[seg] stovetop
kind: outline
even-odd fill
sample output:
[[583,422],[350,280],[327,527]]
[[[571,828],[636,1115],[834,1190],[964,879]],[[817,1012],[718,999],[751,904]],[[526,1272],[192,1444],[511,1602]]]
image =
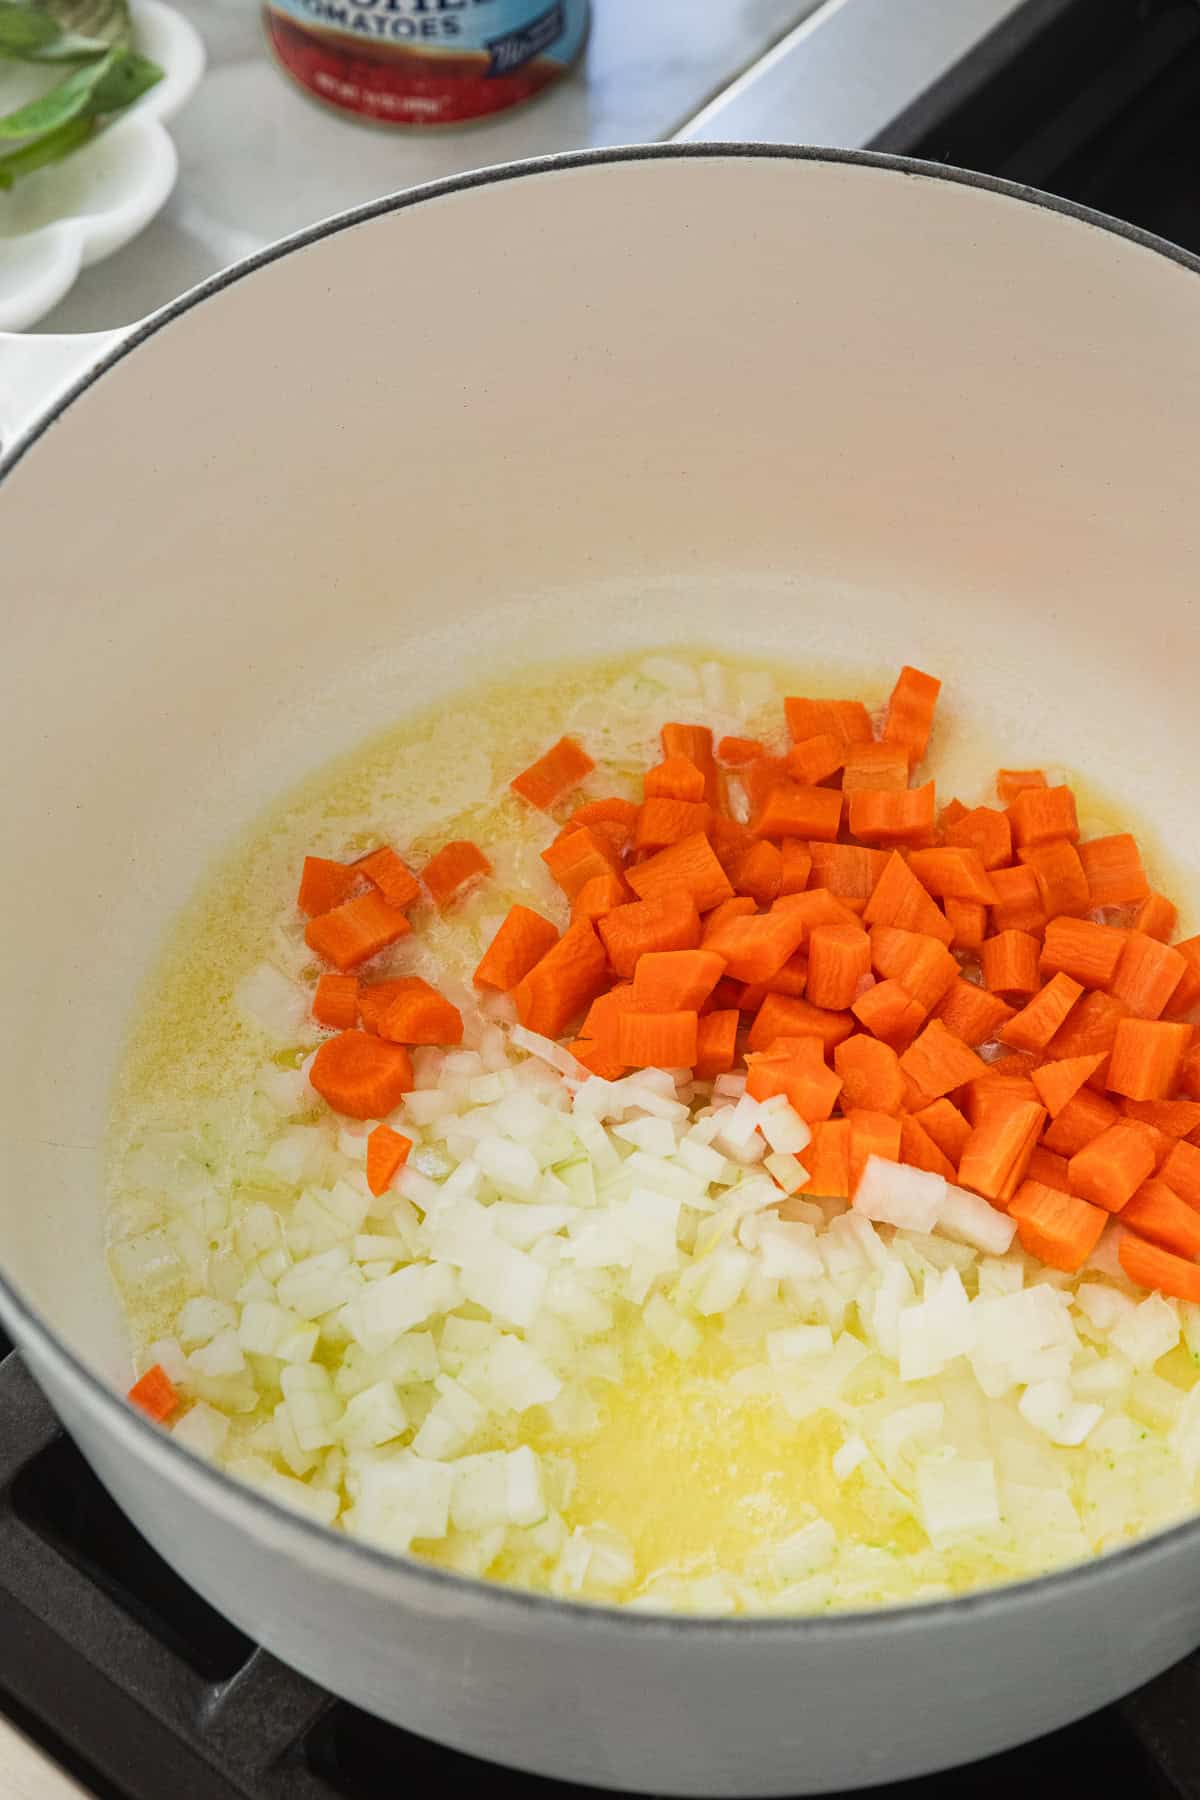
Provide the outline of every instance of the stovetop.
[[[210,1608],[138,1537],[61,1429],[18,1355],[0,1335],[0,1714],[9,1718],[100,1800],[391,1800],[397,1793],[435,1791],[496,1800],[566,1800],[600,1791],[516,1774],[439,1747],[376,1720],[283,1666]],[[1119,1792],[1129,1800],[1200,1800],[1200,1746],[1192,1725],[1200,1705],[1200,1654],[1122,1704],[1031,1745],[962,1770],[873,1790],[879,1800],[948,1800],[968,1793],[978,1800],[1041,1800]]]
[[[19,1359],[0,1335],[0,1715],[8,1716],[101,1800],[370,1800],[433,1784],[486,1795],[562,1796],[595,1792],[512,1774],[437,1747],[378,1722],[288,1670],[211,1610],[142,1542],[65,1437]],[[899,104],[885,82],[873,116],[849,73],[845,90],[859,123],[841,140],[940,160],[1044,187],[1200,250],[1200,0],[970,0],[997,24],[926,89]],[[1125,1702],[1037,1743],[960,1771],[875,1791],[881,1800],[1011,1800],[1012,1793],[1063,1800],[1110,1790],[1143,1800],[1200,1800],[1200,1652]],[[679,135],[700,138],[810,139],[803,103],[840,32],[859,43],[878,0],[848,0],[829,8],[825,30],[801,31]],[[888,0],[891,18],[918,18],[926,0]],[[942,10],[965,6],[968,0],[936,0]]]

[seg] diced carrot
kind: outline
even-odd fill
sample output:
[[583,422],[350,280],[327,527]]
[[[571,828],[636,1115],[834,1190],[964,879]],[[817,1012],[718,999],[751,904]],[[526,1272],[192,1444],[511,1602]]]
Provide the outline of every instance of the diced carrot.
[[652,952],[640,958],[635,970],[632,994],[634,1009],[648,1013],[671,1013],[683,1011],[697,1011],[712,992],[725,970],[724,958],[709,949]]
[[680,842],[706,830],[711,817],[711,809],[706,801],[694,802],[676,799],[650,797],[645,801],[639,812],[634,838],[634,848],[657,850]]
[[1124,1018],[1117,1023],[1106,1079],[1108,1090],[1127,1098],[1137,1100],[1168,1099],[1174,1094],[1182,1061],[1190,1046],[1193,1028],[1188,1024],[1129,1018]]
[[887,979],[872,986],[853,1002],[851,1012],[865,1030],[898,1052],[907,1047],[926,1020],[926,1010],[894,979]]
[[981,966],[984,983],[990,991],[1019,998],[1033,995],[1041,985],[1039,970],[1039,943],[1031,934],[1013,930],[1005,930],[985,940],[980,953]]
[[837,1046],[833,1056],[834,1067],[844,1084],[841,1102],[844,1109],[864,1108],[898,1115],[903,1105],[904,1084],[896,1052],[882,1041],[859,1033]]
[[694,1011],[676,1011],[668,1013],[645,1013],[638,1011],[621,1012],[618,1025],[618,1052],[621,1062],[630,1067],[648,1067],[672,1069],[692,1068],[696,1061],[698,1042],[698,1014]]
[[936,1015],[949,1031],[972,1047],[995,1040],[1002,1026],[1014,1016],[1014,1009],[988,990],[958,976],[936,1006]]
[[1080,843],[1078,852],[1088,885],[1090,908],[1095,909],[1123,906],[1145,900],[1150,891],[1136,841],[1129,833],[1120,833]]
[[1149,1128],[1136,1121],[1120,1118],[1069,1158],[1069,1175],[1073,1193],[1113,1213],[1120,1212],[1132,1195],[1154,1171],[1155,1153]]
[[900,1159],[903,1163],[940,1175],[952,1182],[956,1180],[956,1167],[926,1131],[918,1124],[915,1116],[906,1114],[900,1118],[901,1132]]
[[711,947],[710,941],[724,926],[731,919],[757,916],[757,905],[752,897],[736,895],[730,899],[720,903],[706,914],[702,928],[701,947],[707,949]]
[[1032,1178],[1026,1178],[1014,1196],[1007,1210],[1017,1220],[1019,1241],[1028,1253],[1053,1268],[1073,1272],[1086,1262],[1096,1247],[1108,1221],[1108,1214],[1101,1208]]
[[996,899],[995,887],[978,850],[972,847],[951,846],[939,848],[914,850],[909,858],[909,867],[932,896],[941,900],[952,899],[972,902],[985,906],[992,905]]
[[621,984],[593,999],[581,1026],[579,1038],[571,1045],[572,1052],[592,1073],[610,1081],[625,1074],[626,1068],[619,1055],[619,1023],[621,1015],[632,1007],[632,987],[628,984]]
[[1200,1301],[1200,1266],[1148,1242],[1133,1232],[1124,1232],[1118,1247],[1118,1256],[1125,1274],[1137,1285],[1195,1303]]
[[772,843],[764,839],[751,844],[726,871],[738,895],[748,895],[761,902],[768,903],[776,898],[781,890],[783,879],[783,860],[780,850]]
[[594,762],[575,740],[564,736],[541,757],[510,782],[511,789],[539,810],[548,810],[564,793],[577,786],[595,767]]
[[813,865],[811,847],[799,839],[785,838],[779,847],[781,859],[781,882],[779,891],[781,895],[792,895],[803,891],[807,886]]
[[1088,1079],[1105,1060],[1103,1052],[1046,1062],[1031,1072],[1031,1078],[1051,1118],[1056,1118],[1081,1089]]
[[338,1030],[352,1029],[358,1022],[358,1002],[359,984],[356,975],[326,974],[319,976],[312,1004],[312,1016],[320,1024]]
[[1165,943],[1169,942],[1176,928],[1178,917],[1177,907],[1165,896],[1158,893],[1149,893],[1141,902],[1133,921],[1134,930]]
[[939,939],[889,926],[875,925],[870,932],[871,965],[882,979],[897,979],[926,1012],[931,1012],[959,978],[959,964]]
[[733,736],[725,736],[718,743],[716,753],[720,761],[731,767],[737,767],[760,758],[767,753],[765,745],[759,741]]
[[770,912],[752,917],[729,918],[720,929],[706,935],[706,948],[724,960],[729,975],[734,979],[753,983],[764,982],[777,972],[799,948],[807,936],[806,919],[799,911],[776,908]]
[[639,956],[652,951],[697,948],[700,942],[700,922],[694,898],[688,891],[667,892],[663,895],[617,908],[599,921],[598,929],[612,967],[618,976],[632,977]]
[[525,906],[516,903],[509,911],[475,971],[473,978],[476,984],[508,992],[558,940],[557,928],[543,917]]
[[949,1031],[939,1019],[933,1019],[899,1059],[899,1068],[927,1096],[930,1103],[986,1073],[987,1065],[958,1037]]
[[586,802],[574,809],[567,823],[569,827],[605,824],[623,826],[626,837],[631,837],[639,808],[636,802],[620,797],[612,797]]
[[1177,1141],[1163,1162],[1159,1171],[1161,1178],[1190,1206],[1200,1209],[1200,1148],[1183,1141]]
[[1200,1003],[1200,937],[1194,937],[1175,944],[1173,948],[1184,958],[1186,968],[1168,1006],[1168,1017],[1183,1018],[1192,1012]]
[[305,931],[305,943],[344,974],[410,933],[411,927],[405,914],[390,906],[379,892],[373,888],[311,919]]
[[830,1012],[815,1006],[807,1001],[768,993],[754,1020],[748,1040],[748,1049],[753,1052],[769,1050],[779,1038],[817,1037],[823,1042],[827,1053],[853,1033],[854,1021],[849,1013]]
[[1153,1178],[1142,1185],[1121,1211],[1121,1223],[1144,1238],[1193,1261],[1200,1255],[1200,1213],[1176,1195],[1163,1179]]
[[393,985],[393,997],[376,1027],[380,1037],[392,1042],[410,1045],[456,1045],[462,1042],[463,1023],[460,1011],[420,977],[402,978]]
[[909,757],[903,747],[894,744],[862,742],[845,748],[842,784],[843,792],[850,793],[863,789],[884,790],[907,789],[909,780]]
[[736,1054],[736,1040],[739,1023],[738,1009],[723,1009],[701,1015],[698,1022],[697,1037],[697,1051],[694,1073],[697,1080],[713,1080],[716,1076],[732,1069]]
[[1079,833],[1074,793],[1068,786],[1042,788],[1026,787],[1017,792],[1008,806],[1015,847],[1020,848],[1047,843],[1057,838],[1065,838],[1078,843]]
[[970,1082],[959,1096],[973,1128],[996,1113],[1005,1114],[1016,1104],[1039,1104],[1039,1095],[1028,1072],[1022,1069],[1008,1069],[1006,1064],[1014,1058],[1006,1058],[999,1064],[990,1065],[988,1073]]
[[706,827],[706,834],[717,860],[728,876],[745,855],[749,848],[757,841],[748,826],[724,815],[713,813]]
[[[814,1124],[811,1142],[798,1158],[809,1173],[809,1180],[800,1192],[821,1197],[849,1198],[849,1147],[850,1125],[847,1119],[832,1119]],[[780,1209],[781,1217],[787,1217],[786,1203]]]
[[368,1135],[366,1147],[366,1172],[369,1189],[377,1197],[385,1193],[391,1185],[396,1175],[405,1164],[413,1147],[412,1140],[385,1124],[379,1124]]
[[869,1157],[875,1156],[892,1161],[899,1161],[901,1153],[901,1124],[898,1118],[874,1109],[856,1108],[849,1111],[848,1173],[851,1196],[855,1193]]
[[592,826],[582,826],[566,831],[541,853],[542,860],[559,886],[572,901],[592,879],[610,876],[618,871],[619,861],[608,844]]
[[947,819],[948,807],[943,815],[946,846],[972,848],[978,852],[986,870],[991,871],[1009,864],[1012,857],[1012,839],[1010,822],[1006,813],[994,808],[982,806],[964,810],[953,819]]
[[1047,842],[1024,847],[1018,852],[1022,865],[1032,868],[1037,884],[1040,900],[1047,918],[1063,915],[1080,916],[1089,910],[1090,903],[1088,883],[1078,852],[1073,844],[1065,838],[1058,838]]
[[807,997],[812,1004],[834,1012],[846,1010],[857,996],[861,979],[871,968],[871,940],[860,926],[820,925],[811,930],[808,946]]
[[784,758],[788,776],[802,786],[814,786],[827,779],[842,767],[845,757],[845,741],[828,733],[823,733],[795,745]]
[[1042,1142],[1044,1147],[1069,1159],[1118,1121],[1121,1116],[1115,1106],[1103,1096],[1084,1085],[1063,1107],[1043,1134]]
[[1014,1048],[1035,1051],[1044,1050],[1063,1024],[1084,991],[1081,985],[1061,972],[1051,977],[1026,1005],[1000,1028],[999,1039]]
[[378,1033],[381,1022],[394,1000],[409,989],[410,978],[395,978],[360,985],[358,999],[358,1017],[363,1029],[369,1032]]
[[1137,1119],[1163,1132],[1170,1138],[1177,1139],[1188,1137],[1200,1129],[1200,1102],[1192,1100],[1163,1100],[1139,1101],[1125,1098],[1121,1103],[1121,1111],[1125,1116]]
[[1128,932],[1116,971],[1109,985],[1110,994],[1123,1002],[1133,1017],[1152,1020],[1160,1018],[1187,970],[1188,964],[1179,951],[1137,930]]
[[[805,994],[807,987],[807,956],[798,950],[777,971],[763,982],[756,984],[746,984],[742,997],[742,1010],[756,1010],[768,991],[799,998]],[[748,996],[751,986],[759,990],[759,997],[752,1002]]]
[[389,905],[402,910],[413,904],[420,896],[420,883],[393,848],[384,846],[359,859],[352,867],[355,872],[365,876],[382,894]]
[[1038,769],[1012,770],[1002,769],[997,771],[995,782],[998,795],[1005,806],[1010,806],[1018,794],[1028,789],[1044,789],[1048,786],[1044,773]]
[[942,807],[939,824],[943,837],[948,829],[966,816],[968,811],[965,805],[957,798],[953,798]]
[[941,685],[939,680],[906,664],[902,669],[888,702],[882,734],[883,742],[904,747],[912,764],[920,763],[926,753]]
[[865,842],[878,845],[919,844],[930,841],[935,819],[934,783],[930,782],[918,788],[901,790],[855,789],[848,797],[848,823],[851,834]]
[[330,911],[342,904],[353,892],[358,883],[360,870],[330,859],[312,856],[305,856],[297,901],[299,909],[309,917],[315,917]]
[[156,1363],[143,1374],[129,1389],[127,1397],[131,1402],[154,1421],[162,1422],[174,1412],[179,1404],[179,1393],[162,1366]]
[[869,899],[888,864],[888,852],[864,847],[816,841],[809,846],[814,885],[826,889],[839,898]]
[[1025,865],[1017,865],[1010,868],[997,868],[991,871],[996,898],[992,908],[992,920],[995,931],[1018,930],[1041,934],[1046,929],[1047,917],[1035,870]]
[[1029,1160],[1026,1177],[1065,1193],[1070,1193],[1069,1164],[1067,1158],[1045,1149],[1040,1143]]
[[394,1109],[413,1084],[412,1062],[407,1048],[361,1031],[345,1031],[319,1045],[308,1075],[311,1084],[335,1112],[360,1119],[383,1118]]
[[695,803],[705,799],[705,777],[701,770],[685,756],[673,755],[646,771],[643,781],[644,799],[661,798]]
[[[561,1037],[571,1022],[607,986],[607,967],[604,949],[591,922],[580,921],[570,926],[561,938],[513,989],[520,1021],[527,1028],[551,1038]],[[623,913],[634,909],[621,907],[601,922],[601,931]]]
[[1007,1106],[991,1108],[979,1124],[973,1126],[959,1162],[958,1178],[960,1184],[977,1192],[997,1205],[1006,1207],[1022,1181],[1045,1117],[1045,1110],[1037,1103],[1018,1100]]
[[1185,1055],[1179,1069],[1177,1084],[1180,1089],[1194,1099],[1200,1100],[1200,1044],[1188,1050]]
[[1119,1021],[1128,1015],[1124,1005],[1107,994],[1092,992],[1084,995],[1050,1043],[1048,1050],[1052,1057],[1061,1059],[1100,1053],[1106,1058],[1111,1049]]
[[768,755],[744,766],[739,773],[739,779],[752,816],[756,817],[776,788],[789,785],[790,779],[784,758]]
[[1047,925],[1041,958],[1043,973],[1065,972],[1087,987],[1111,987],[1128,935],[1124,930],[1080,919],[1056,918]]
[[492,864],[480,848],[469,841],[459,840],[445,844],[431,859],[422,872],[422,879],[439,908],[444,908],[455,899],[466,885],[492,873]]
[[683,893],[690,894],[698,912],[705,912],[733,895],[733,888],[703,832],[698,832],[658,852],[627,871],[627,880],[641,900],[645,900]]
[[915,1120],[956,1167],[972,1128],[970,1123],[955,1104],[947,1098],[941,1098],[914,1114]]
[[755,814],[752,828],[758,836],[769,838],[797,837],[808,840],[835,840],[839,830],[843,802],[840,790],[820,787],[802,787],[789,780],[774,787]]
[[865,706],[858,700],[817,700],[808,698],[788,697],[783,701],[789,732],[793,742],[798,743],[826,733],[839,739],[848,745],[869,742],[873,739],[871,720]]
[[612,870],[605,874],[594,876],[585,883],[574,896],[571,903],[571,919],[573,923],[586,918],[594,923],[620,906],[628,904],[633,900],[632,891],[622,876]]
[[841,1077],[826,1065],[820,1040],[814,1037],[800,1040],[790,1049],[749,1054],[746,1093],[752,1098],[761,1101],[783,1094],[795,1112],[810,1125],[830,1118],[843,1086]]
[[854,926],[859,924],[859,919],[846,902],[835,897],[827,888],[815,887],[795,895],[781,896],[771,909],[773,913],[785,913],[804,922],[805,936],[802,942],[807,942],[808,934],[818,925],[836,924]]
[[720,806],[722,793],[722,779],[713,753],[713,733],[707,726],[676,723],[662,725],[660,737],[664,758],[681,757],[690,762],[701,772],[705,782],[704,797],[714,807]]
[[936,937],[948,946],[953,936],[952,928],[936,903],[909,868],[900,853],[894,850],[869,899],[863,918],[868,925],[891,925]]

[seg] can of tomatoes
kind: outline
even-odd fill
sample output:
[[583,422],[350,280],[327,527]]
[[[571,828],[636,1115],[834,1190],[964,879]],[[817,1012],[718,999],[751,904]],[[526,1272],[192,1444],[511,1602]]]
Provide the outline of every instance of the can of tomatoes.
[[563,76],[579,56],[587,34],[589,0],[339,0],[265,0],[264,19],[268,40],[279,63],[308,93],[339,110],[375,122],[405,126],[453,125],[495,114],[530,99]]

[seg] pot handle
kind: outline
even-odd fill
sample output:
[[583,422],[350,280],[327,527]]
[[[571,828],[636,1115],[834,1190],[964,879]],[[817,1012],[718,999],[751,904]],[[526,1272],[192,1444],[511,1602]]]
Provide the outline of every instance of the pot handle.
[[0,458],[6,455],[68,389],[137,328],[127,327],[87,334],[39,335],[0,333]]

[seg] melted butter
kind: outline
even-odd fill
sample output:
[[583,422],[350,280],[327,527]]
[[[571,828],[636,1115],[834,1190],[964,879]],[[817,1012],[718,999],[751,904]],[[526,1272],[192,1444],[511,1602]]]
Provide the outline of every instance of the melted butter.
[[[264,1041],[238,1014],[233,992],[247,969],[280,953],[279,920],[292,918],[299,865],[306,851],[344,858],[389,841],[417,868],[441,843],[459,837],[475,840],[494,858],[495,875],[444,916],[424,905],[414,912],[415,930],[377,973],[412,972],[466,983],[498,918],[518,899],[565,923],[566,907],[540,860],[550,822],[511,796],[506,782],[564,732],[579,736],[600,764],[579,797],[639,794],[641,770],[657,756],[657,728],[668,719],[722,716],[698,692],[685,696],[654,687],[628,659],[533,671],[519,682],[472,690],[453,705],[413,716],[296,788],[234,845],[175,924],[136,1008],[112,1108],[111,1195],[117,1221],[130,1198],[129,1157],[147,1137],[164,1130],[194,1130],[219,1107],[234,1164],[240,1117],[249,1117]],[[757,1354],[731,1348],[716,1326],[708,1326],[699,1351],[686,1363],[646,1350],[644,1335],[621,1331],[625,1375],[619,1384],[592,1384],[600,1421],[590,1436],[562,1438],[541,1413],[528,1417],[521,1436],[540,1452],[570,1458],[576,1477],[564,1514],[568,1526],[603,1524],[621,1533],[633,1547],[637,1570],[625,1600],[655,1573],[747,1568],[764,1540],[779,1539],[820,1513],[849,1541],[882,1548],[899,1559],[874,1598],[900,1598],[922,1578],[903,1569],[926,1542],[913,1521],[889,1511],[858,1477],[839,1483],[830,1465],[844,1429],[827,1414],[796,1425],[772,1401],[735,1392],[729,1379]],[[868,680],[774,668],[772,696],[758,707],[731,703],[723,728],[781,746],[784,693],[862,693],[883,703],[890,677]],[[984,740],[953,708],[939,731],[933,773],[947,760],[966,803],[994,802],[990,772],[1020,749]],[[1130,827],[1101,794],[1071,770],[1086,836]],[[952,1590],[1020,1571],[982,1559],[946,1556],[938,1564],[937,1580]],[[144,1344],[167,1329],[180,1296],[127,1305],[132,1337]],[[1140,820],[1134,822],[1156,885],[1177,896],[1172,868]],[[1180,1350],[1159,1371],[1180,1388],[1197,1379],[1193,1360]],[[732,686],[752,669],[727,656],[721,659]],[[502,1559],[489,1573],[503,1580],[514,1572]],[[671,651],[672,660],[697,664],[703,656]],[[448,1551],[428,1546],[432,1561],[451,1561]]]

